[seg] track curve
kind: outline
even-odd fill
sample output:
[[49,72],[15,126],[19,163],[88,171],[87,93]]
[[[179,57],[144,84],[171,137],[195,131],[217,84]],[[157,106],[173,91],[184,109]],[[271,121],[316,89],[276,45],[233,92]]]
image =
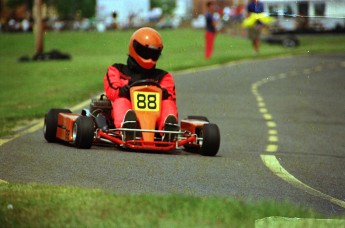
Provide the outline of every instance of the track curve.
[[[100,188],[119,193],[177,193],[207,196],[212,195],[227,196],[254,200],[265,199],[282,201],[287,200],[315,209],[325,214],[345,214],[345,208],[340,205],[298,187],[276,175],[265,163],[265,156],[274,156],[279,163],[290,175],[311,188],[342,202],[345,200],[344,161],[345,144],[343,138],[345,131],[345,78],[343,73],[345,66],[345,54],[329,54],[286,57],[254,61],[247,61],[201,69],[193,69],[175,74],[180,119],[188,115],[203,115],[219,125],[222,139],[220,151],[216,157],[210,158],[179,151],[167,154],[122,152],[112,147],[93,146],[91,150],[82,150],[69,146],[58,144],[50,144],[45,141],[41,130],[22,135],[0,146],[0,179],[7,181],[24,183],[31,182],[59,185],[71,185],[92,188]],[[276,127],[269,127],[269,121],[274,123]],[[266,107],[259,107],[263,100]]]

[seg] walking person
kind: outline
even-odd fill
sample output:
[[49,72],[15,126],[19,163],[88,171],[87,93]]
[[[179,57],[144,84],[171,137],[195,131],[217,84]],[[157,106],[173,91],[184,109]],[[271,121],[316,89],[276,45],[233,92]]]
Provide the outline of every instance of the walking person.
[[[261,32],[263,27],[263,23],[259,20],[256,20],[254,25],[253,26],[248,28],[248,36],[251,41],[252,41],[252,45],[256,54],[258,54],[260,50],[260,46]],[[251,0],[247,6],[247,16],[249,17],[253,14],[259,14],[264,12],[264,7],[262,3],[257,0]]]
[[205,16],[206,20],[205,37],[205,59],[210,59],[212,55],[214,47],[214,41],[216,37],[216,19],[214,18],[215,6],[215,2],[213,1],[209,1],[206,3],[207,9],[207,11]]

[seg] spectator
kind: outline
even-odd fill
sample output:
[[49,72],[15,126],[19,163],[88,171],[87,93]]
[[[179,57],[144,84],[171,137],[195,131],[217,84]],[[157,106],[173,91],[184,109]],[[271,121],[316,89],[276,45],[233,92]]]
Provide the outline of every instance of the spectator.
[[[261,33],[263,26],[263,24],[259,21],[261,20],[256,20],[255,24],[251,27],[248,28],[248,36],[252,43],[255,53],[259,53],[260,45],[260,41]],[[247,9],[248,17],[252,14],[255,13],[256,14],[265,12],[264,11],[264,7],[262,3],[257,0],[251,0],[251,2],[247,5]]]
[[244,14],[245,8],[243,4],[238,4],[240,5],[236,6],[235,11],[235,30],[237,34],[240,34],[241,32],[241,24],[244,18]]
[[30,24],[29,20],[25,18],[25,19],[22,20],[21,25],[22,29],[24,32],[28,32],[30,28]]
[[207,9],[207,11],[205,16],[206,20],[205,43],[205,57],[206,59],[210,59],[212,55],[214,47],[214,41],[216,37],[216,20],[213,15],[215,11],[215,2],[213,1],[209,1],[206,3]]

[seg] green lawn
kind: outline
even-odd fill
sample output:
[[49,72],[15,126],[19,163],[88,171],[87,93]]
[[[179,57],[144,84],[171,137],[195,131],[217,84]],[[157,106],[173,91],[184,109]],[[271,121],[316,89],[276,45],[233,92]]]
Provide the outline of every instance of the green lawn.
[[[42,118],[45,112],[54,107],[69,107],[98,93],[103,90],[103,76],[108,66],[116,62],[125,62],[127,57],[128,41],[133,31],[115,31],[106,33],[88,32],[47,32],[44,37],[44,47],[46,52],[56,48],[62,52],[69,53],[72,57],[72,61],[54,61],[21,63],[16,60],[23,55],[33,56],[35,48],[34,34],[0,34],[0,76],[1,98],[0,111],[0,137],[9,134],[13,134],[12,127],[22,120],[37,118]],[[249,40],[222,34],[217,37],[213,58],[209,62],[203,59],[204,35],[202,30],[180,29],[178,30],[167,30],[161,31],[164,43],[164,51],[157,67],[172,71],[215,64],[220,64],[241,59],[256,58],[264,58],[278,55],[301,54],[307,54],[321,52],[345,52],[344,44],[345,40],[345,35],[311,36],[301,37],[301,46],[296,49],[287,49],[280,46],[263,44],[260,56],[254,56]]]
[[0,223],[5,227],[254,227],[255,220],[273,216],[282,216],[292,218],[324,218],[313,211],[301,208],[288,203],[277,203],[269,201],[253,202],[221,197],[199,197],[183,195],[119,195],[95,189],[82,189],[74,187],[59,187],[36,185],[0,184]]

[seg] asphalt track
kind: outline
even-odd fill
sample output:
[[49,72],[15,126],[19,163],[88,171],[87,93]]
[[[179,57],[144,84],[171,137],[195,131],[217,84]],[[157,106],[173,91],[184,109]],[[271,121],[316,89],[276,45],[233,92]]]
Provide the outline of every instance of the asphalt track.
[[[219,125],[221,132],[221,147],[217,157],[205,157],[180,151],[175,151],[169,154],[128,152],[121,151],[111,146],[107,147],[94,146],[89,150],[82,150],[66,145],[48,143],[44,140],[41,128],[42,124],[38,124],[17,135],[13,139],[0,141],[0,181],[26,183],[40,183],[58,185],[70,185],[91,188],[99,188],[118,193],[156,193],[160,194],[175,193],[203,196],[218,195],[247,200],[259,200],[263,199],[282,201],[287,200],[305,207],[314,209],[326,215],[345,215],[345,58],[345,54],[327,54],[284,57],[257,61],[246,61],[200,69],[193,69],[175,74],[180,119],[190,115],[203,115]],[[85,104],[72,108],[79,108]]]

